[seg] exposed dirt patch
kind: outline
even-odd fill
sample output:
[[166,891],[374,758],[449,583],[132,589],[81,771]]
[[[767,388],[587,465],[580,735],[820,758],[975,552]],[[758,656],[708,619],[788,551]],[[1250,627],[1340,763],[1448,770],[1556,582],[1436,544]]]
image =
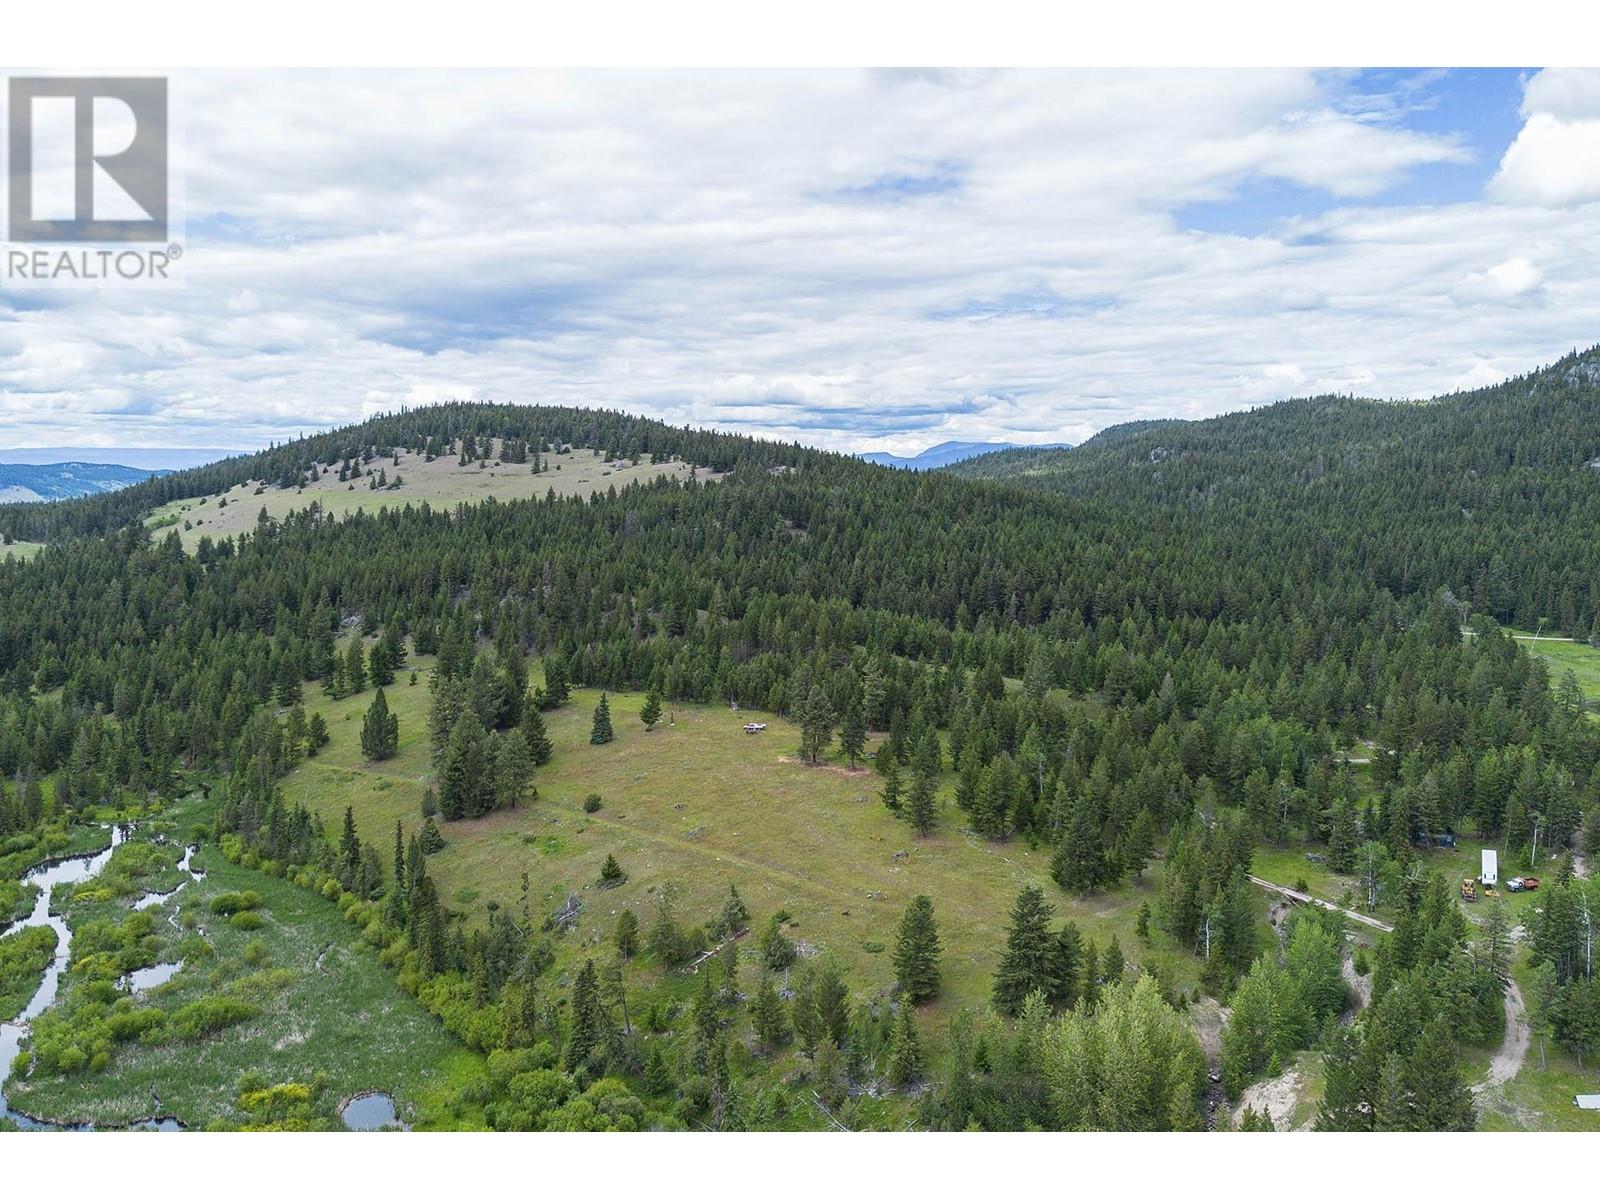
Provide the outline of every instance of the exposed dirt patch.
[[1222,1031],[1228,1019],[1228,1011],[1215,998],[1207,996],[1189,1006],[1190,1018],[1209,1064],[1214,1068],[1220,1058]]
[[[1372,981],[1370,972],[1364,976],[1355,971],[1352,953],[1346,953],[1341,960],[1341,973],[1351,987],[1352,1001],[1351,1014],[1365,1007],[1371,1001]],[[1351,948],[1347,945],[1347,951]]]
[[1286,1131],[1291,1128],[1294,1114],[1301,1100],[1307,1077],[1297,1069],[1291,1068],[1279,1076],[1253,1084],[1244,1091],[1232,1117],[1233,1127],[1238,1126],[1246,1109],[1253,1108],[1267,1113],[1276,1129]]

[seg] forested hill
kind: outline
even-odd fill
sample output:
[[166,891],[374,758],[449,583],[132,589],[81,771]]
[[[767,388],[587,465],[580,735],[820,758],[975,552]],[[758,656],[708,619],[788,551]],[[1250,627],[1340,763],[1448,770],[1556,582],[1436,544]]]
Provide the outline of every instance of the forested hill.
[[1545,617],[1570,635],[1588,636],[1600,615],[1593,588],[1600,572],[1600,383],[1600,350],[1590,350],[1493,387],[1417,402],[1389,402],[1334,396],[1308,398],[1196,422],[1145,422],[1110,428],[1069,453],[1017,450],[977,458],[948,469],[956,475],[1122,505],[1211,539],[1232,554],[1286,553],[1306,541],[1396,594],[1442,587],[1501,620],[1531,625]]
[[508,439],[589,447],[616,457],[674,457],[721,472],[743,464],[753,471],[844,457],[745,437],[676,427],[615,411],[563,407],[451,403],[383,416],[356,425],[296,440],[252,455],[243,455],[153,478],[112,495],[45,505],[0,505],[0,532],[20,541],[50,541],[77,535],[114,532],[169,501],[215,494],[254,479],[282,487],[294,487],[311,468],[397,447],[424,451],[430,441],[437,447],[456,445],[467,434],[477,442]]
[[17,502],[63,499],[114,491],[151,477],[157,472],[132,467],[76,461],[64,461],[47,464],[10,463],[0,462],[0,501]]
[[[668,700],[770,711],[791,719],[815,764],[838,730],[860,752],[871,729],[889,822],[1047,849],[1056,899],[1129,887],[1166,845],[1140,911],[1214,996],[1238,994],[1224,1035],[1230,1088],[1309,1047],[1328,1028],[1322,1128],[1470,1128],[1476,1112],[1456,1064],[1503,1033],[1504,955],[1478,954],[1443,873],[1423,874],[1415,845],[1431,831],[1473,829],[1508,851],[1584,843],[1600,854],[1600,733],[1574,674],[1553,691],[1545,665],[1485,618],[1594,623],[1600,543],[1599,369],[1577,358],[1505,387],[1409,407],[1320,398],[1204,423],[1117,431],[1016,483],[887,470],[848,457],[580,410],[453,404],[390,417],[88,500],[0,509],[0,532],[48,543],[31,559],[0,557],[0,840],[181,793],[193,770],[226,778],[213,832],[251,868],[271,865],[339,902],[413,993],[475,1047],[527,1054],[517,1083],[637,1088],[699,1121],[733,1072],[754,1097],[759,1068],[728,1063],[722,1023],[737,1021],[736,950],[684,1015],[680,986],[648,1048],[613,1021],[592,961],[561,983],[537,921],[487,907],[483,929],[450,914],[424,860],[444,840],[428,815],[408,842],[352,793],[339,841],[280,781],[330,740],[321,712],[306,713],[307,683],[343,701],[425,655],[432,660],[426,729],[440,816],[452,827],[520,804],[550,750],[541,712],[569,701],[568,683],[644,695],[639,714]],[[981,1071],[962,1015],[946,1035],[948,1073],[924,1090],[917,1120],[931,1128],[1197,1128],[1205,1071],[1167,975],[1152,970],[1129,992],[1115,938],[1103,956],[1030,885],[1015,898],[1004,947],[991,921],[992,1001],[1026,1036],[1063,1014],[1042,1044],[1096,1063],[1159,1015],[1188,1049],[1140,1053],[1182,1067],[1167,1084],[1121,1099],[1154,1066],[1062,1088],[1073,1071],[1040,1068],[1036,1041],[1007,1043]],[[294,490],[313,466],[380,470],[386,449],[530,464],[568,442],[619,457],[674,456],[719,472],[566,496],[354,511],[335,521],[308,507],[192,547],[142,520],[155,504],[253,479]],[[1293,855],[1306,846],[1388,908],[1396,931],[1374,951],[1371,1000],[1348,1027],[1334,1020],[1344,1001],[1303,1003],[1261,941],[1249,879],[1258,840]],[[826,1067],[842,1093],[885,1055],[886,995],[868,995],[859,1021],[842,978],[797,983],[787,1020],[814,1055],[807,1093]],[[1579,967],[1576,885],[1552,875],[1529,941],[1552,974],[1551,1037],[1576,1054],[1600,1055],[1600,983]],[[34,1076],[64,1079],[145,1019],[83,992],[34,1058]],[[666,899],[645,947],[662,979],[735,926],[720,919],[683,938]],[[380,690],[361,725],[362,762],[393,756],[401,733]],[[486,1117],[506,1128],[542,1128],[502,1096]],[[615,735],[603,695],[586,746],[611,747]],[[1310,935],[1337,983],[1342,934]],[[532,1070],[533,1048],[549,1037],[564,1068]],[[895,1045],[912,1046],[913,1005],[903,1004]],[[1011,897],[989,894],[962,904],[999,915]],[[782,795],[732,776],[715,788]],[[865,849],[887,858],[886,831]]]

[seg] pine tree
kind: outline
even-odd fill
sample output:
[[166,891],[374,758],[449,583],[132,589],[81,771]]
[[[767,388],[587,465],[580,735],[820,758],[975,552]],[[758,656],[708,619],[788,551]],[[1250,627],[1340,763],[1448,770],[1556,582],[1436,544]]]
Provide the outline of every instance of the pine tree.
[[923,1056],[912,1006],[903,1003],[895,1029],[889,1075],[891,1084],[897,1088],[902,1088],[920,1078],[923,1066]]
[[381,639],[374,644],[368,657],[368,674],[371,684],[379,687],[392,686],[395,676],[395,663],[391,658],[390,645]]
[[533,774],[533,764],[525,736],[521,729],[514,728],[499,738],[495,759],[495,803],[497,808],[516,809],[528,796]]
[[532,765],[536,767],[546,765],[550,760],[553,752],[553,748],[547,733],[543,718],[538,706],[530,703],[525,705],[522,728]]
[[352,806],[346,806],[340,844],[340,857],[341,879],[349,888],[359,867],[360,847]]
[[738,988],[738,971],[739,949],[738,942],[730,939],[724,943],[717,956],[718,960],[721,994],[725,1001],[732,1003],[737,1001],[740,994]]
[[357,636],[351,643],[345,659],[345,678],[348,694],[352,695],[361,693],[366,688],[366,675],[362,640]]
[[1412,1127],[1425,1131],[1470,1131],[1476,1128],[1477,1113],[1471,1092],[1463,1079],[1459,1064],[1459,1048],[1444,1017],[1436,1017],[1424,1029],[1406,1063],[1405,1071],[1406,1083],[1412,1099]]
[[910,1005],[917,1005],[937,995],[940,988],[940,973],[939,964],[942,952],[931,899],[925,895],[917,895],[904,913],[898,928],[893,960],[901,997]]
[[648,692],[640,711],[640,718],[648,731],[653,731],[654,727],[660,719],[662,710],[661,702],[656,690],[652,689]]
[[1101,972],[1104,979],[1109,985],[1121,982],[1126,968],[1124,956],[1117,936],[1113,934],[1101,962]]
[[390,713],[383,688],[379,688],[373,703],[364,718],[361,735],[361,747],[366,758],[370,761],[382,761],[394,757],[398,748],[398,718]]
[[419,842],[421,852],[426,855],[437,853],[445,848],[445,841],[431,815],[424,819]]
[[1084,990],[1080,985],[1080,977],[1086,965],[1083,942],[1079,928],[1069,919],[1055,935],[1053,972],[1057,985],[1056,993],[1046,996],[1048,1001],[1065,1008],[1071,1008]]
[[717,918],[709,925],[708,930],[711,936],[720,940],[731,936],[748,925],[750,914],[735,885],[730,883],[728,896]]
[[599,886],[603,888],[616,887],[626,881],[627,876],[618,863],[613,854],[608,854],[600,871]]
[[861,692],[861,715],[869,728],[880,728],[887,686],[883,673],[875,659],[869,659],[862,673]]
[[813,684],[806,696],[797,715],[802,737],[801,755],[814,765],[818,762],[832,740],[835,712],[826,694],[820,686]]
[[624,908],[618,917],[614,937],[614,942],[619,956],[625,961],[631,960],[638,951],[639,945],[639,921],[631,909]]
[[1331,817],[1328,844],[1328,867],[1338,874],[1350,874],[1355,870],[1357,849],[1359,841],[1359,824],[1353,800],[1348,794],[1341,794],[1334,802]]
[[892,756],[879,758],[882,764],[883,784],[882,798],[886,807],[895,812],[899,812],[901,805],[901,793],[902,785],[899,770]]
[[840,749],[847,755],[851,768],[854,769],[865,748],[867,736],[866,726],[862,717],[859,704],[852,704],[845,714],[840,732]]
[[1029,992],[1039,990],[1047,997],[1055,997],[1061,986],[1056,974],[1056,941],[1049,929],[1052,911],[1039,887],[1029,886],[1021,890],[1011,912],[1007,945],[996,971],[993,993],[995,1008],[1008,1015],[1016,1016]]
[[606,1030],[597,972],[592,959],[587,959],[574,982],[571,1005],[572,1019],[565,1050],[564,1062],[567,1070],[572,1071],[586,1064],[602,1044]]
[[599,702],[594,712],[590,741],[591,745],[604,745],[614,740],[614,733],[611,721],[608,701],[606,693],[602,692]]
[[318,751],[328,745],[330,738],[325,719],[320,712],[313,712],[308,719],[307,732],[307,756],[315,756]]
[[754,1030],[762,1047],[769,1051],[778,1047],[787,1039],[788,1026],[783,1003],[778,994],[770,971],[763,971],[752,1011]]
[[924,837],[931,833],[937,823],[936,778],[930,774],[918,772],[914,779],[908,801],[909,817],[918,834]]
[[1102,833],[1093,799],[1088,790],[1084,788],[1074,804],[1071,818],[1052,861],[1052,876],[1062,888],[1082,894],[1094,890],[1102,882],[1105,871]]
[[568,678],[564,659],[558,654],[546,658],[544,666],[545,681],[543,695],[543,705],[548,709],[558,708],[567,703],[570,697]]
[[769,971],[784,970],[794,962],[797,951],[793,943],[783,934],[778,915],[774,914],[768,921],[760,940],[759,949],[763,963]]
[[484,741],[485,735],[473,712],[469,709],[460,716],[451,732],[439,773],[439,804],[442,814],[447,821],[480,815],[484,808],[480,798],[486,789]]

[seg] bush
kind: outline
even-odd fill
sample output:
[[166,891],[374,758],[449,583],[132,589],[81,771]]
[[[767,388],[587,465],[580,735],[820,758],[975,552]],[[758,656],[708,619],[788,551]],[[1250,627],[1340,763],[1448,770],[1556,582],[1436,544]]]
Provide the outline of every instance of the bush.
[[235,913],[229,920],[229,924],[235,929],[243,931],[253,931],[261,929],[265,924],[263,917],[257,912],[248,910]]
[[602,797],[597,793],[590,793],[585,799],[583,803],[583,812],[592,814],[599,811],[602,807]]
[[262,904],[260,894],[254,891],[220,893],[210,901],[211,911],[220,915],[231,915],[257,908]]
[[209,996],[193,1002],[178,1009],[171,1019],[171,1027],[178,1037],[193,1040],[257,1017],[261,1010],[257,1006],[244,1001],[222,996]]

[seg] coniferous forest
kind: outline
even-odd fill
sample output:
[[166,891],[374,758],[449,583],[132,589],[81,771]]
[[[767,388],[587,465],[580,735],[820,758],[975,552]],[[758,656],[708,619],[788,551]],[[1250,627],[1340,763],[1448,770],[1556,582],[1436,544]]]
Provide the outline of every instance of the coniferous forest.
[[[45,543],[29,561],[0,556],[0,929],[34,909],[40,863],[105,851],[109,863],[64,892],[72,953],[56,1003],[33,1016],[5,1084],[9,1119],[69,1121],[73,1087],[124,1116],[118,1082],[143,1063],[182,1064],[267,1020],[292,982],[296,922],[344,929],[348,948],[450,1062],[390,1114],[420,1127],[500,1129],[1462,1130],[1560,1101],[1550,1063],[1592,1083],[1600,1045],[1588,861],[1600,848],[1600,733],[1594,697],[1514,631],[1600,647],[1600,353],[1589,352],[1493,388],[1408,404],[1325,396],[1210,420],[1117,426],[1072,451],[1007,451],[927,474],[884,469],[841,455],[590,410],[453,403],[403,412],[84,500],[0,506],[0,540]],[[845,945],[732,867],[711,900],[641,876],[652,864],[621,843],[550,904],[563,848],[583,831],[628,826],[584,764],[660,745],[707,712],[751,725],[747,743],[802,781],[841,772],[883,844],[831,845],[829,857],[1016,853],[1039,870],[978,894],[913,889],[885,922]],[[573,446],[611,460],[690,463],[688,478],[431,508],[392,490],[383,504],[335,518],[314,501],[237,537],[185,539],[154,510],[238,487],[291,494],[330,473],[355,480],[415,457],[550,473]],[[221,1128],[339,1128],[341,1076],[243,1057],[174,1119]],[[0,1017],[22,1011],[51,953],[34,929],[0,938]],[[665,812],[693,785],[730,810],[766,799],[762,785],[711,770],[638,782]],[[373,779],[391,761],[423,763],[422,801],[396,821]],[[495,893],[486,866],[444,868],[456,844],[491,847],[521,888]],[[1262,1087],[1292,1070],[1321,1082],[1296,1112],[1269,1112]],[[816,860],[788,860],[756,830],[740,853],[804,881]],[[343,792],[312,797],[306,765],[342,754]],[[1498,849],[1501,880],[1467,884],[1480,847]],[[183,888],[166,924],[132,902]],[[128,986],[129,974],[165,966],[170,983]],[[1527,876],[1539,891],[1506,896],[1505,880]]]

